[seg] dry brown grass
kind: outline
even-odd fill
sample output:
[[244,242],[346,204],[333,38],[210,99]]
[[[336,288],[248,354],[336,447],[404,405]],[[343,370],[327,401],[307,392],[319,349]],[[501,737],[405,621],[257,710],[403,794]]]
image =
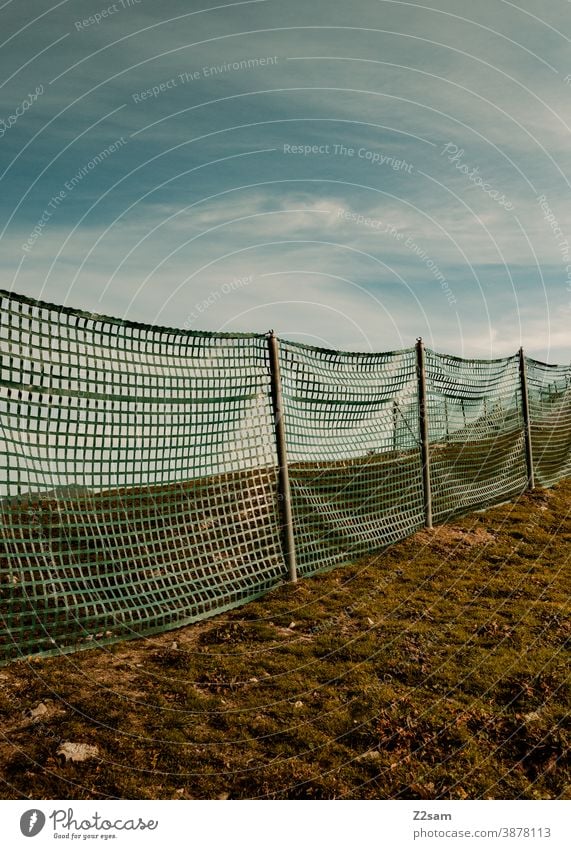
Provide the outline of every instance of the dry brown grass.
[[[568,798],[571,790],[569,708],[571,481],[549,490],[537,490],[513,503],[476,513],[429,532],[421,532],[379,555],[281,589],[234,612],[159,636],[52,659],[15,663],[0,670],[3,741],[0,750],[4,797],[59,798]],[[100,759],[63,764],[56,751],[65,740],[97,745]],[[42,703],[47,710],[30,715]]]

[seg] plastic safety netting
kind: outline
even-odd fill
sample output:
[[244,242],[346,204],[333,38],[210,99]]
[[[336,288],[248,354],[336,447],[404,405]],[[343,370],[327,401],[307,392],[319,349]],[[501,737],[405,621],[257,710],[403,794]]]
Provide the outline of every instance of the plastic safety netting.
[[[283,544],[287,501],[280,494],[277,453],[279,423],[273,418],[272,365],[267,335],[184,332],[98,316],[0,292],[0,662],[32,654],[61,652],[166,630],[220,612],[260,595],[287,578],[289,564]],[[420,420],[419,349],[369,354],[350,353],[279,341],[279,357],[295,553],[300,576],[306,575],[382,548],[422,527],[426,519]],[[524,491],[529,479],[519,356],[490,361],[461,359],[425,350],[424,357],[432,511],[437,523],[459,512],[504,501]],[[547,486],[571,473],[571,367],[552,366],[526,359],[531,441],[536,482]]]
[[274,586],[284,575],[276,494],[276,472],[266,339],[262,336],[206,334],[153,328],[2,296],[0,303],[0,501],[2,528],[0,559],[1,612],[4,624],[0,645],[0,658],[85,645],[163,630],[233,606]]
[[549,486],[571,474],[571,366],[549,365],[527,358],[527,376],[531,426],[534,472],[537,484]]
[[522,492],[527,482],[527,472],[518,356],[489,361],[462,359],[426,350],[426,371],[433,515],[435,521],[444,521],[451,515],[505,500]]
[[290,478],[293,508],[295,545],[300,573],[308,573],[348,559],[358,553],[371,550],[405,537],[423,524],[422,478],[419,439],[416,361],[414,349],[382,354],[355,354],[331,351],[282,342],[280,348]]

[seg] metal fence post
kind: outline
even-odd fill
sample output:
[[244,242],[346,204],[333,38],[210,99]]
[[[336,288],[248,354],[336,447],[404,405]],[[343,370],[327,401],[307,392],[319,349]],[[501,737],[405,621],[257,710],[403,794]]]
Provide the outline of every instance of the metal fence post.
[[426,382],[425,355],[424,345],[422,338],[418,338],[416,346],[417,360],[419,411],[420,431],[423,473],[423,482],[425,517],[425,525],[428,529],[433,527],[432,514],[432,500],[431,485],[428,422],[428,412]]
[[398,439],[397,435],[398,425],[398,400],[394,399],[393,402],[392,418],[393,428],[393,453],[397,454],[398,446]]
[[444,395],[444,403],[445,419],[445,423],[446,441],[448,444],[450,435],[449,428],[449,421],[448,410],[447,399]]
[[523,347],[519,348],[519,366],[521,386],[522,410],[524,422],[524,429],[526,460],[528,480],[528,489],[533,489],[535,485],[534,479],[533,458],[531,435],[531,421],[530,417],[526,362]]
[[284,550],[284,554],[288,570],[288,575],[291,582],[297,582],[297,571],[291,500],[291,495],[285,431],[283,401],[279,360],[278,341],[272,329],[268,336],[271,388],[279,474],[278,479],[278,493]]

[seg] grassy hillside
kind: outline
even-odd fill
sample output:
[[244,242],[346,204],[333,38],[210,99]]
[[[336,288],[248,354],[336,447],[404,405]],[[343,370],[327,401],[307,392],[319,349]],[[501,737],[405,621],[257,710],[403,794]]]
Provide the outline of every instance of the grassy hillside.
[[[156,486],[130,487],[94,492],[80,486],[63,486],[41,494],[32,492],[0,501],[0,613],[9,626],[0,633],[0,662],[24,655],[88,648],[95,639],[110,644],[136,634],[149,634],[198,620],[254,598],[281,583],[287,572],[281,551],[275,468],[257,468]],[[424,522],[420,453],[417,449],[327,462],[290,464],[296,550],[300,575],[311,573],[380,549],[417,530]],[[450,514],[501,501],[521,492],[526,481],[522,433],[518,430],[501,434],[431,446],[434,518],[444,521]]]
[[[571,481],[549,490],[538,490],[516,501],[415,535],[376,556],[278,590],[235,611],[166,634],[56,658],[15,663],[0,670],[0,711],[4,736],[0,744],[1,795],[6,798],[558,798],[571,796],[569,704]],[[96,745],[99,756],[81,763],[63,762],[57,751],[67,741]]]

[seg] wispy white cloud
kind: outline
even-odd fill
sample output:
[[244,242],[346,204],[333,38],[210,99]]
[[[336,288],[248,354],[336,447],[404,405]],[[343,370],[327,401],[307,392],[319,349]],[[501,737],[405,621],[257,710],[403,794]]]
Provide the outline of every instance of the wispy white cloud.
[[[1,244],[5,283],[28,293],[143,320],[207,328],[276,329],[334,346],[391,348],[406,344],[422,333],[440,348],[492,356],[512,351],[522,340],[536,352],[567,359],[571,350],[566,332],[569,294],[565,252],[536,199],[544,193],[563,234],[571,233],[569,206],[571,87],[567,83],[568,42],[564,4],[517,6],[492,0],[477,4],[439,0],[438,4],[358,0],[356,5],[324,3],[247,4],[186,17],[187,3],[141,4],[78,32],[74,21],[99,9],[94,0],[79,3],[61,5],[9,42],[3,52],[2,117],[39,81],[47,85],[48,93],[0,142],[6,176],[2,181],[2,224],[10,222]],[[55,193],[106,144],[123,134],[128,141],[123,151],[96,168],[62,204],[23,262],[21,246]],[[441,153],[446,141],[464,150],[463,162],[513,203],[513,213],[504,210]],[[46,7],[34,0],[0,9],[8,38]],[[278,56],[275,63],[205,75],[204,68],[265,56]],[[373,164],[357,151],[366,150],[411,163],[411,173]],[[329,152],[297,157],[284,154],[284,143],[329,146]],[[136,103],[133,94],[163,84],[165,89]],[[248,284],[221,294],[224,283],[247,278]],[[67,32],[56,52],[42,49]],[[331,153],[335,145],[353,149],[354,153]],[[182,73],[193,78],[165,87]]]

